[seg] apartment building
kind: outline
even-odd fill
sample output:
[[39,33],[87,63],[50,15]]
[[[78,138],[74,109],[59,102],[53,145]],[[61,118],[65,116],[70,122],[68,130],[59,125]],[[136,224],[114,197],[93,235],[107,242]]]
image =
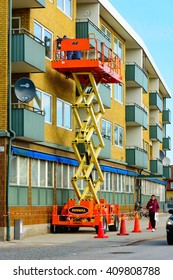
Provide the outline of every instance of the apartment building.
[[[1,31],[0,58],[1,69],[0,84],[0,165],[1,169],[0,180],[0,236],[2,240],[14,238],[14,223],[15,219],[21,219],[23,224],[23,235],[32,235],[50,231],[51,225],[51,213],[53,204],[63,205],[70,198],[74,198],[74,193],[71,183],[71,179],[78,165],[71,146],[76,134],[76,125],[72,111],[72,106],[76,99],[76,87],[73,79],[68,78],[52,67],[52,62],[55,58],[53,50],[57,36],[61,38],[65,35],[69,38],[97,38],[111,48],[121,61],[121,67],[122,83],[98,85],[100,95],[105,109],[105,113],[99,125],[105,145],[99,156],[99,161],[104,177],[104,182],[99,192],[99,196],[105,198],[108,203],[119,203],[121,211],[129,212],[133,209],[136,201],[141,202],[144,206],[153,192],[161,202],[161,209],[165,202],[165,191],[166,179],[170,177],[171,169],[169,165],[164,165],[163,160],[166,156],[166,151],[171,149],[170,138],[166,133],[166,125],[170,124],[171,114],[166,105],[167,99],[171,97],[169,90],[161,75],[162,69],[158,69],[142,40],[122,17],[118,13],[107,0],[32,0],[28,1],[18,0],[1,0],[0,9],[0,27]],[[35,98],[29,102],[20,102],[16,96],[14,88],[17,81],[23,77],[28,78],[34,83],[36,90]],[[85,188],[85,182],[81,181],[78,186],[81,190]],[[93,179],[98,175],[93,169]]]

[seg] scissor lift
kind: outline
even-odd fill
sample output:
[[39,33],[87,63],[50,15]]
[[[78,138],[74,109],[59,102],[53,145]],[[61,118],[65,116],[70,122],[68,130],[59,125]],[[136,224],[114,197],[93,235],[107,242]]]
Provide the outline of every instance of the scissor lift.
[[[100,189],[104,179],[98,160],[99,155],[104,146],[104,142],[99,128],[99,124],[105,111],[98,89],[99,83],[122,83],[121,72],[121,61],[105,44],[96,39],[85,38],[83,39],[62,39],[60,42],[54,41],[54,59],[52,63],[52,67],[69,78],[74,79],[77,89],[77,98],[75,104],[72,106],[77,125],[76,136],[72,144],[75,155],[79,165],[71,181],[73,187],[76,195],[76,199],[69,199],[62,208],[57,205],[53,205],[52,218],[52,222],[55,232],[66,228],[76,232],[80,227],[98,227],[101,214],[103,217],[105,232],[108,224],[110,230],[118,230],[119,216],[119,205],[115,204],[107,204],[105,199],[99,199],[97,194]],[[82,180],[85,185],[83,192],[79,189],[78,184]],[[94,168],[97,174],[97,178],[93,179],[92,174]],[[96,137],[99,140],[95,141]]]

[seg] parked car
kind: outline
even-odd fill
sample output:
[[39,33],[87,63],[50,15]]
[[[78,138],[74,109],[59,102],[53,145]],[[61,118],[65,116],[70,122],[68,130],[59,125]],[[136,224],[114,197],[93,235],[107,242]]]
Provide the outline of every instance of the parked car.
[[171,214],[171,215],[168,219],[166,224],[167,240],[168,245],[173,245],[173,209],[171,209],[167,212]]

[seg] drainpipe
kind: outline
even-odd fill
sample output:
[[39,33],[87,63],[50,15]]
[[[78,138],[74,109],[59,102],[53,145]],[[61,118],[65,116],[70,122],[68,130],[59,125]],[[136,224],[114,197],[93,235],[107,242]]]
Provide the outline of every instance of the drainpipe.
[[7,173],[6,192],[6,211],[7,215],[6,226],[7,230],[6,233],[6,237],[7,241],[10,241],[10,214],[9,199],[10,181],[10,177],[11,157],[11,153],[12,141],[14,140],[15,136],[15,132],[12,130],[11,125],[11,57],[12,37],[12,0],[9,0],[8,3],[8,130],[10,137],[9,135],[8,142],[8,154]]

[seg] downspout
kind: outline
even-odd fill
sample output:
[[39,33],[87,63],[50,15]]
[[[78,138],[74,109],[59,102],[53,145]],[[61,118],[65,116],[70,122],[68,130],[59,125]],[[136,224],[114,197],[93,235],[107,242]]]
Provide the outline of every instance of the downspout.
[[9,199],[10,181],[10,177],[11,157],[11,153],[12,141],[13,141],[15,137],[15,133],[12,129],[11,124],[11,79],[11,59],[12,39],[12,0],[9,0],[8,3],[8,130],[10,137],[9,135],[8,144],[8,154],[7,173],[6,192],[6,218],[7,216],[6,225],[7,230],[6,233],[6,237],[7,241],[10,241],[10,214]]

